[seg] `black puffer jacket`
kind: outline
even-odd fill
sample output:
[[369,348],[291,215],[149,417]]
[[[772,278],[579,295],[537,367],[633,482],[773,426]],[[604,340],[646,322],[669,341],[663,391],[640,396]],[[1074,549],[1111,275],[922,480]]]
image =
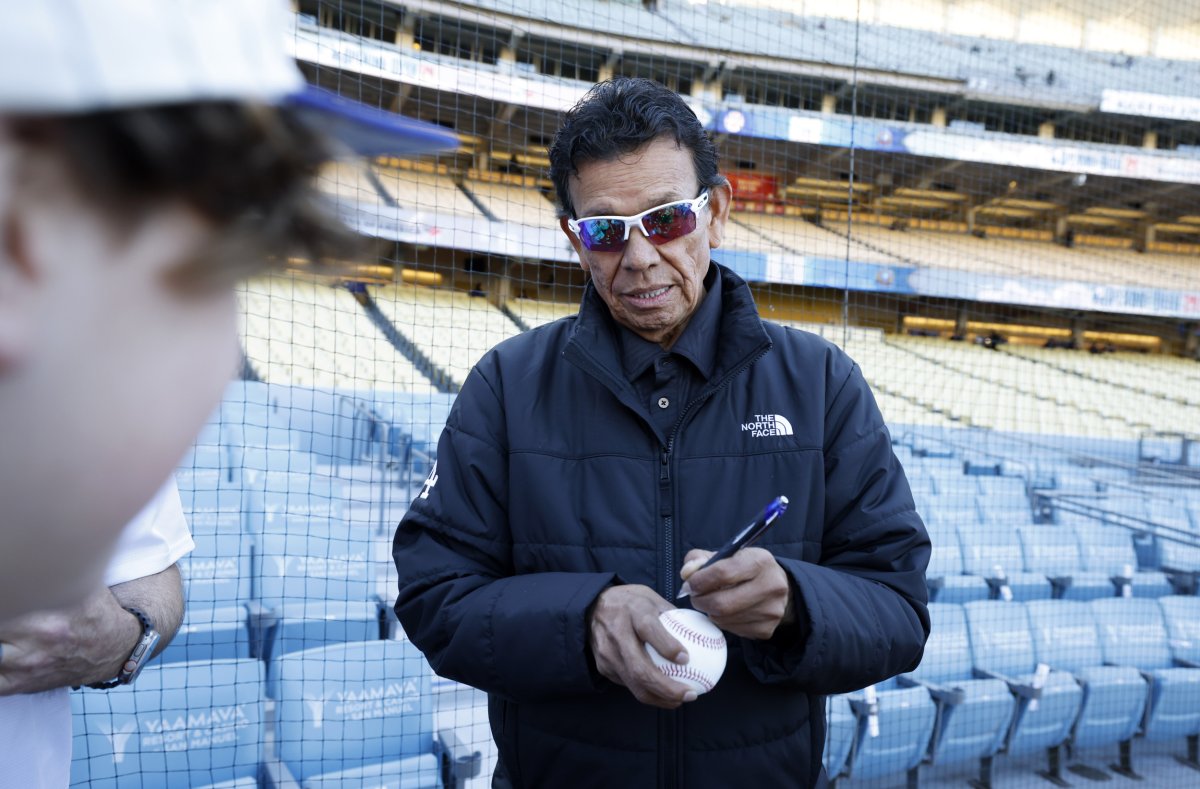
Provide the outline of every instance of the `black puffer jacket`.
[[[659,435],[622,373],[613,324],[606,307],[589,286],[578,317],[563,319],[500,344],[479,362],[457,399],[440,440],[434,473],[397,528],[393,553],[399,572],[398,618],[438,673],[488,691],[492,727],[504,765],[515,786],[553,789],[671,787],[803,787],[823,784],[824,695],[857,689],[917,666],[929,628],[924,574],[931,548],[876,404],[857,366],[836,347],[815,336],[760,320],[746,283],[722,268],[723,309],[716,369],[710,382],[684,410],[672,436]],[[759,544],[776,555],[792,582],[799,627],[763,643],[731,636],[727,672],[713,691],[671,713],[646,706],[597,674],[588,646],[587,613],[600,592],[613,583],[645,584],[673,600],[682,558],[691,547],[715,549],[775,495],[788,495],[791,506]]]

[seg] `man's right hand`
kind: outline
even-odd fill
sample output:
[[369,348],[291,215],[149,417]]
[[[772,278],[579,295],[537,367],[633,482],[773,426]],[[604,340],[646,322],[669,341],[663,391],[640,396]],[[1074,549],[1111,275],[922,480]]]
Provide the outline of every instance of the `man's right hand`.
[[651,660],[644,647],[648,643],[662,655],[682,664],[687,660],[686,650],[666,629],[658,619],[660,613],[675,608],[647,586],[622,585],[611,587],[602,592],[593,608],[590,621],[590,644],[597,668],[604,677],[627,688],[642,703],[671,710],[696,698],[696,694],[684,685],[666,677]]

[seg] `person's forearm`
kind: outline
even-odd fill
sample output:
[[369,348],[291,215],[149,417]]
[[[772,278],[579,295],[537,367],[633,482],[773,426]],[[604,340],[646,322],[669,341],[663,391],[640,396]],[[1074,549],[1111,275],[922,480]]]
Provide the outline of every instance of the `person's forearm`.
[[161,637],[154,654],[160,653],[173,639],[182,621],[184,610],[184,602],[181,578],[177,565],[173,565],[162,572],[113,586],[109,589],[122,607],[131,607],[143,611],[153,622]]
[[116,677],[141,637],[141,626],[137,618],[122,608],[128,606],[137,608],[149,616],[163,636],[160,647],[168,642],[178,628],[182,617],[183,597],[178,569],[173,566],[165,571],[109,588],[100,588],[80,605],[69,609],[36,612],[0,626],[0,641],[5,647],[0,666],[0,695],[40,692],[55,688],[104,682]]

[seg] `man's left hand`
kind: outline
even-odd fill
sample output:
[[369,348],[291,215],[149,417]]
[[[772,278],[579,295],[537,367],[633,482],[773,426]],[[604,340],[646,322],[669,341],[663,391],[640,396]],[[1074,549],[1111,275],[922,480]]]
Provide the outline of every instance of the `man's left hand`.
[[686,557],[680,576],[690,584],[692,606],[709,616],[716,625],[723,630],[746,638],[760,640],[769,639],[780,625],[794,621],[792,594],[787,575],[771,553],[761,548],[747,548],[702,570],[701,565],[713,554],[709,551],[691,550]]
[[125,611],[108,588],[98,591],[78,606],[71,609],[31,613],[0,625],[0,696],[38,692],[60,687],[88,684],[113,679],[137,643],[141,633],[141,627],[136,617]]

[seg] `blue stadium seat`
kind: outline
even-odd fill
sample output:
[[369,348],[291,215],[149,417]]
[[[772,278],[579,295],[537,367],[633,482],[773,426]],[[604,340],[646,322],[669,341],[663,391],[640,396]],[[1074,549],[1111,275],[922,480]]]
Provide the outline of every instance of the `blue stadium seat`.
[[249,627],[249,612],[245,604],[211,607],[200,605],[192,605],[189,600],[182,624],[171,642],[156,659],[162,663],[213,660],[251,657],[251,631]]
[[1172,654],[1176,661],[1200,665],[1200,598],[1185,596],[1169,596],[1158,599],[1163,614],[1168,633],[1168,641]]
[[288,602],[305,601],[375,601],[370,536],[365,528],[308,519],[288,527],[286,531],[269,530],[257,535],[253,566],[252,597],[267,608],[273,608]]
[[1105,662],[1112,665],[1137,667],[1146,675],[1151,684],[1149,703],[1142,729],[1142,735],[1151,741],[1184,737],[1193,738],[1200,733],[1200,668],[1183,665],[1173,658],[1162,609],[1156,600],[1114,598],[1089,602],[1099,629]]
[[71,784],[92,789],[124,789],[131,786],[180,787],[255,788],[269,766],[264,764],[263,665],[256,660],[223,660],[146,667],[135,685],[104,691],[79,691],[72,694],[74,736]]
[[1163,569],[1174,572],[1188,574],[1200,573],[1200,533],[1193,533],[1192,539],[1195,544],[1188,544],[1160,536],[1157,538],[1159,560]]
[[904,466],[914,497],[935,497],[937,492],[936,485],[933,477],[925,473],[923,467],[919,464],[905,462]]
[[849,700],[843,694],[827,697],[826,709],[827,713],[826,740],[823,755],[823,761],[828,777],[832,780],[841,775],[845,770],[857,729],[857,722],[851,709]]
[[1003,744],[1016,708],[1013,696],[1004,682],[998,679],[974,677],[970,642],[963,608],[958,605],[933,603],[929,605],[932,627],[921,663],[916,670],[898,678],[901,685],[921,686],[928,691],[938,708],[937,724],[929,748],[930,762],[935,765],[979,760],[982,783],[988,783],[992,770],[992,760]]
[[977,498],[976,494],[962,495],[942,493],[931,497],[930,501],[932,517],[940,523],[958,526],[975,525],[983,523],[977,505]]
[[423,656],[410,642],[376,641],[363,643],[341,644],[277,656],[275,670],[280,685],[276,733],[279,757],[286,768],[302,786],[319,786],[325,789],[358,789],[363,786],[411,789],[423,787],[456,787],[480,771],[480,753],[464,748],[452,731],[434,732],[431,672]]
[[934,496],[927,499],[926,510],[921,511],[927,522],[955,528],[964,528],[979,527],[982,523],[977,504],[973,501],[968,502],[960,500],[947,499]]
[[[272,656],[333,643],[381,638],[381,604],[374,583],[370,533],[363,527],[352,527],[341,520],[274,513],[267,516],[263,532],[257,535],[252,588],[252,653],[269,660]],[[276,677],[268,669],[268,692],[274,698]]]
[[1099,491],[1095,480],[1089,472],[1073,467],[1060,467],[1054,469],[1053,473],[1056,490],[1066,493],[1094,494]]
[[227,447],[215,444],[196,444],[190,447],[176,468],[176,479],[180,489],[216,489],[234,478],[233,472],[235,467],[230,451]]
[[379,602],[355,601],[304,600],[285,603],[264,613],[259,625],[262,635],[262,642],[258,655],[267,662],[266,691],[268,698],[278,698],[278,678],[274,673],[274,658],[286,654],[338,643],[361,642],[381,639],[381,608]]
[[[1139,570],[1135,551],[1130,532],[1120,527],[1092,524],[1078,524],[1072,527],[1079,541],[1082,565],[1085,572],[1097,572],[1119,580],[1128,575],[1132,579],[1130,589],[1133,597],[1158,597],[1171,594],[1173,590],[1166,574],[1155,570]],[[1124,586],[1123,581],[1114,588]]]
[[286,424],[268,426],[247,424],[234,424],[231,432],[240,452],[235,451],[235,458],[240,457],[242,465],[249,469],[264,470],[269,469],[286,470],[290,467],[286,464],[278,467],[268,464],[271,458],[284,458],[293,452],[298,452],[297,437]]
[[190,529],[195,534],[220,534],[240,531],[243,527],[244,513],[253,507],[253,499],[242,490],[238,481],[222,483],[222,488],[190,488],[185,486],[177,473],[181,505]]
[[980,495],[977,500],[977,506],[982,522],[987,525],[996,524],[1021,525],[1033,523],[1034,517],[1028,500],[1023,497],[1018,500],[1004,499],[989,495]]
[[1034,520],[1024,478],[1008,476],[980,476],[977,483],[981,492],[977,499],[977,504],[984,524],[1004,523],[1017,525],[1030,523]]
[[1036,659],[1054,668],[1070,672],[1083,689],[1082,707],[1071,736],[1072,748],[1079,749],[1119,745],[1119,763],[1113,768],[1127,775],[1133,774],[1131,742],[1140,727],[1148,696],[1147,682],[1135,667],[1105,665],[1100,638],[1090,607],[1081,601],[1055,600],[1051,601],[1031,601],[1025,604],[1031,624]]
[[196,548],[178,561],[187,604],[183,622],[173,641],[160,658],[164,663],[208,659],[244,658],[251,656],[246,604],[251,598],[252,540],[243,530],[244,512],[254,507],[255,496],[240,489],[240,481],[224,482],[214,489],[187,489],[181,485],[180,492],[185,517],[192,532]]
[[1011,526],[998,525],[985,529],[958,529],[964,569],[969,574],[985,577],[994,588],[994,597],[1006,597],[1005,588],[1009,589],[1013,600],[1048,599],[1052,597],[1052,588],[1050,582],[1043,574],[1025,572],[1022,550],[1015,531]]
[[[922,688],[901,686],[894,677],[875,686],[876,704],[872,711],[866,690],[845,695],[858,721],[854,744],[851,750],[847,775],[856,780],[865,780],[906,772],[913,781],[926,754],[935,724],[936,708],[928,693]],[[872,712],[876,716],[878,733],[872,734],[871,719]]]
[[1028,525],[1017,527],[1018,537],[1022,547],[1026,571],[1043,574],[1051,581],[1056,597],[1075,600],[1084,600],[1115,596],[1115,586],[1110,577],[1103,573],[1088,573],[1083,571],[1078,538],[1075,532],[1068,527],[1051,525]]
[[974,501],[980,492],[978,481],[978,476],[965,474],[961,463],[957,462],[951,465],[934,465],[930,467],[931,476],[934,478],[936,491],[938,496],[948,500],[960,499],[964,501]]
[[957,528],[940,525],[928,524],[927,528],[932,546],[932,554],[926,574],[932,600],[943,603],[960,603],[972,600],[984,600],[990,597],[990,589],[985,579],[979,576],[964,574]]
[[1177,498],[1159,497],[1148,498],[1145,504],[1145,509],[1148,519],[1156,523],[1187,531],[1195,527],[1190,514],[1187,502],[1182,496]]
[[345,520],[346,502],[348,498],[345,489],[335,489],[332,494],[319,488],[315,490],[311,488],[286,492],[267,491],[262,494],[262,503],[260,508],[250,514],[258,514],[257,518],[247,517],[247,525],[253,532],[269,526],[263,522],[273,515],[307,516],[338,520]]
[[251,600],[251,573],[253,550],[250,539],[238,529],[215,534],[203,528],[193,534],[194,550],[180,559],[178,563],[184,584],[185,598],[189,607],[198,606],[210,607],[236,605]]
[[977,482],[981,495],[989,498],[993,498],[1007,503],[1016,508],[1024,507],[1027,511],[1029,508],[1029,500],[1026,489],[1026,483],[1023,478],[1014,476],[989,476],[985,475],[977,477]]
[[1061,747],[1070,735],[1082,705],[1082,690],[1070,673],[1050,667],[1049,675],[1038,678],[1038,664],[1026,606],[998,601],[981,601],[964,604],[972,649],[973,664],[976,674],[1005,681],[1016,698],[1017,706],[1005,745],[1005,753],[1019,755],[1045,750],[1049,757],[1049,774],[1056,774],[1061,763]]
[[[1141,496],[1118,494],[1112,494],[1098,501],[1098,505],[1109,513],[1105,519],[1116,524],[1132,521],[1148,521],[1149,515],[1146,499]],[[1128,473],[1123,474],[1123,481],[1127,481]]]

